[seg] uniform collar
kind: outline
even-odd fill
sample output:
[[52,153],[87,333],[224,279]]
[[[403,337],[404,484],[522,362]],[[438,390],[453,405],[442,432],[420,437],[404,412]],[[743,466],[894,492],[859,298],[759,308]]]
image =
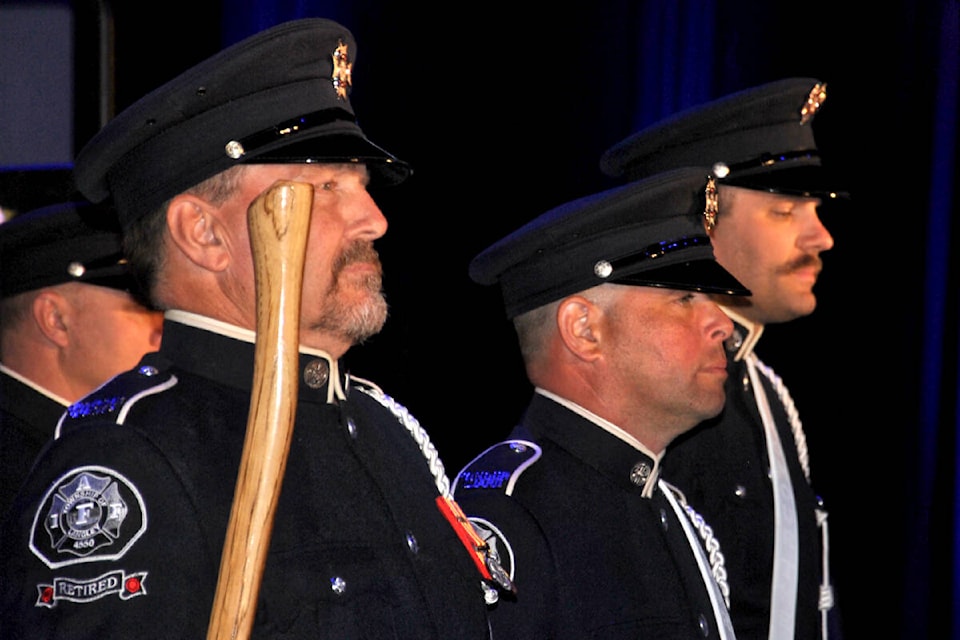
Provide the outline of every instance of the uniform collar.
[[731,307],[719,305],[724,312],[734,323],[733,333],[724,343],[727,353],[732,356],[734,361],[741,361],[751,353],[762,334],[764,329],[763,324],[753,322],[739,314]]
[[[535,435],[553,440],[573,455],[622,486],[626,485],[633,491],[640,490],[642,497],[651,497],[655,491],[660,473],[660,463],[662,455],[655,455],[638,440],[619,427],[575,403],[543,389],[537,388],[528,412],[533,419],[524,423],[531,428]],[[582,418],[573,422],[552,416],[557,411],[563,411],[562,407]],[[599,437],[591,425],[599,428],[605,433]]]
[[[246,391],[251,390],[256,336],[255,332],[208,317],[177,310],[165,311],[160,354],[184,369]],[[328,403],[335,403],[345,398],[349,377],[341,372],[340,363],[326,352],[301,345],[299,349],[299,397],[322,397]]]
[[0,372],[14,379],[33,390],[65,408],[71,403],[68,400],[58,395],[18,373],[12,369],[0,363]]

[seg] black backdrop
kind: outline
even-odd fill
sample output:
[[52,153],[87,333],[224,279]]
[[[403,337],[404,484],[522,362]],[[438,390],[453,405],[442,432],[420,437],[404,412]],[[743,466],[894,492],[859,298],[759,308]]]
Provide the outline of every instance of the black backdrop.
[[472,284],[465,273],[470,258],[492,241],[552,206],[612,185],[598,170],[597,161],[605,147],[660,116],[725,93],[787,76],[812,76],[827,81],[829,99],[814,125],[822,151],[849,176],[854,203],[824,216],[836,242],[818,288],[820,306],[813,316],[767,330],[758,354],[784,378],[797,402],[809,441],[813,479],[830,512],[833,566],[848,638],[960,638],[956,587],[956,285],[952,255],[956,150],[958,8],[956,1],[894,2],[853,10],[841,2],[761,3],[744,0],[607,0],[561,9],[557,3],[492,2],[462,5],[390,1],[293,2],[172,0],[151,7],[138,2],[114,3],[116,109],[230,42],[286,19],[308,16],[334,17],[350,28],[359,40],[352,101],[369,136],[413,165],[416,173],[404,186],[376,194],[391,224],[380,248],[391,315],[386,330],[347,356],[353,372],[377,381],[414,413],[430,432],[451,475],[476,452],[506,434],[530,394],[497,292]]

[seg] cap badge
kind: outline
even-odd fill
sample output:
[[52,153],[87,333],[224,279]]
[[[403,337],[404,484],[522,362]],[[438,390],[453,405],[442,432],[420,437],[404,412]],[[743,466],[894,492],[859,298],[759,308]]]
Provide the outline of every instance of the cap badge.
[[718,209],[718,194],[716,182],[713,176],[708,176],[707,183],[705,189],[705,209],[703,214],[705,222],[706,231],[711,231],[715,226]]
[[806,102],[801,109],[800,113],[801,117],[800,124],[802,125],[808,123],[814,116],[825,101],[827,96],[826,91],[826,83],[817,83],[811,90],[807,98]]
[[332,79],[332,83],[336,91],[338,99],[343,100],[347,99],[347,91],[352,85],[352,64],[349,60],[348,55],[348,46],[340,40],[336,49],[332,55],[333,66]]

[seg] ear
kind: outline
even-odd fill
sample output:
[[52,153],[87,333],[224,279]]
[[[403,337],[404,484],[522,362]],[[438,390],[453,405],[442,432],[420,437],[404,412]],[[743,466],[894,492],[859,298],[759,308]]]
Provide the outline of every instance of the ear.
[[596,305],[582,296],[576,295],[563,300],[558,307],[556,319],[560,336],[568,350],[576,357],[588,361],[593,361],[600,356],[602,335],[600,323],[602,318],[602,310]]
[[72,309],[67,298],[56,291],[47,289],[37,294],[32,303],[31,310],[33,319],[40,332],[51,342],[62,348],[69,345],[69,334],[70,316]]
[[230,262],[230,255],[226,244],[223,240],[221,222],[218,210],[203,199],[187,194],[180,194],[172,199],[167,209],[167,224],[172,242],[178,247],[182,254],[195,264],[211,271],[223,271]]

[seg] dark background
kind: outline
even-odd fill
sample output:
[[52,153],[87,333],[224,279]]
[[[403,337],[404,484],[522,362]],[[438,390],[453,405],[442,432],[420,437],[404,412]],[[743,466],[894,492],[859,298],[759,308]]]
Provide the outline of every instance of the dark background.
[[466,5],[358,0],[353,2],[171,1],[156,4],[77,2],[84,12],[110,10],[103,25],[112,36],[112,108],[117,110],[225,45],[286,19],[318,15],[337,19],[352,30],[358,41],[352,101],[367,135],[413,165],[416,173],[405,185],[375,194],[391,225],[380,245],[391,317],[383,332],[346,356],[353,372],[372,379],[409,408],[431,434],[451,476],[474,455],[506,434],[529,396],[511,327],[501,312],[499,292],[472,284],[467,275],[468,261],[491,242],[554,205],[615,185],[598,171],[598,157],[608,146],[661,116],[720,95],[788,76],[811,76],[827,82],[829,96],[814,125],[821,152],[848,177],[853,201],[823,213],[836,242],[817,289],[820,304],[813,316],[768,328],[756,351],[784,378],[796,402],[808,437],[813,481],[830,512],[831,564],[848,638],[960,638],[957,580],[957,301],[954,257],[956,201],[960,12],[957,1],[895,2],[854,9],[841,2],[763,3],[748,1],[603,0],[561,10],[557,3],[493,2]]

